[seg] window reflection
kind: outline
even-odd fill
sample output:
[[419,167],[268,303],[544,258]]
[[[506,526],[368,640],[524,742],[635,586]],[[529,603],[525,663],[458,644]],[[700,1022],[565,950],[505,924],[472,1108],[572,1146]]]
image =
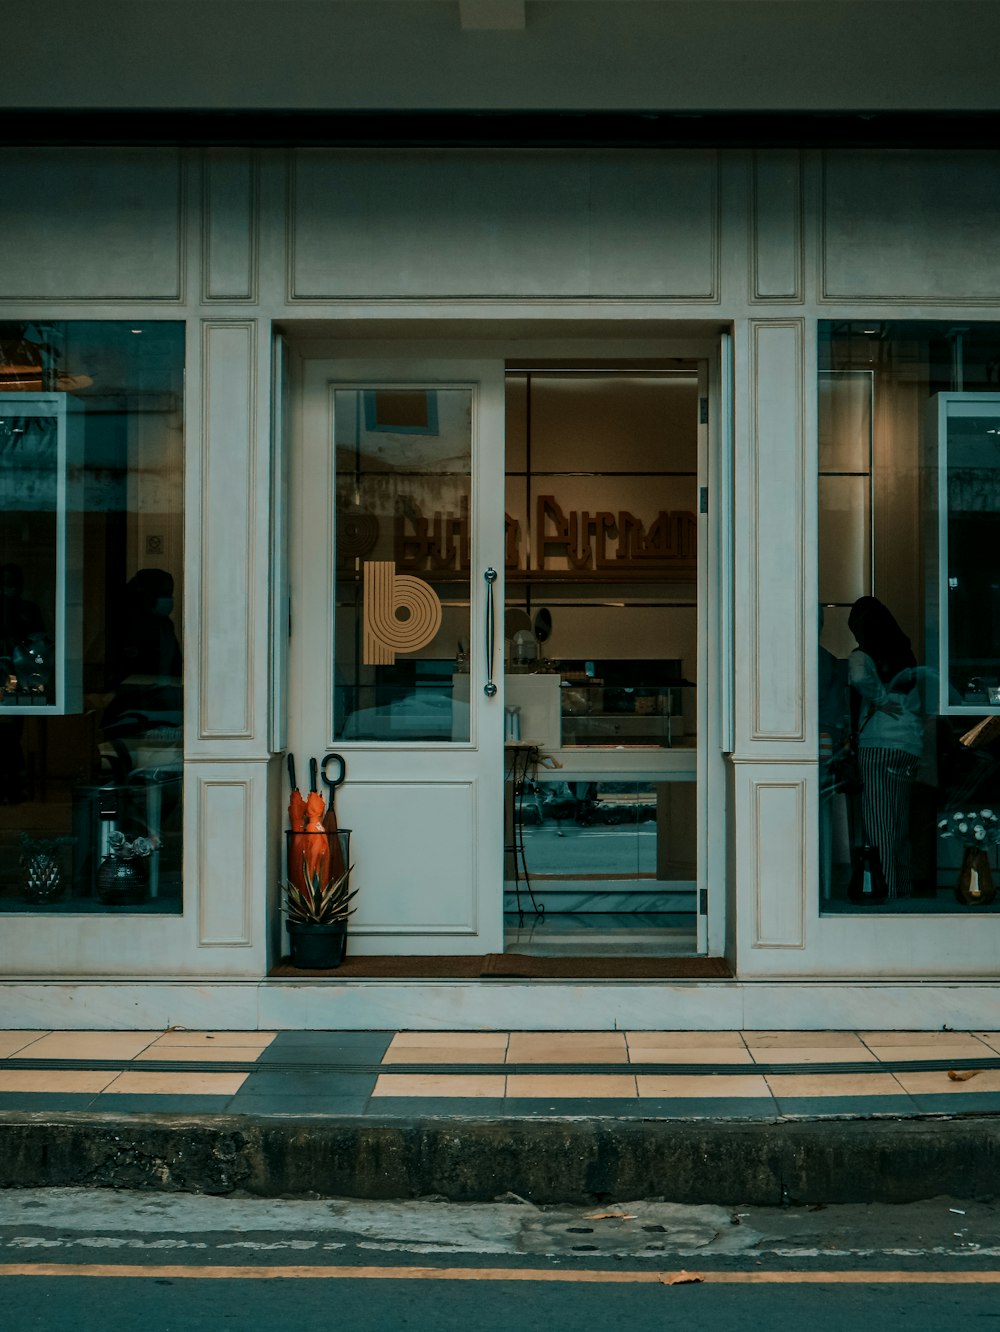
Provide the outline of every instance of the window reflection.
[[901,321],[887,324],[821,324],[819,580],[821,603],[819,664],[820,892],[824,911],[959,911],[1000,909],[994,897],[1000,827],[1000,607],[994,552],[1000,532],[1000,395],[995,390],[1000,353],[1000,326],[980,323],[966,327]]
[[143,911],[176,912],[181,910],[183,543],[183,325],[147,322],[141,329],[110,321],[69,323],[0,325],[0,910],[67,912]]
[[469,741],[470,735],[469,692],[471,525],[470,483],[473,397],[468,389],[406,388],[334,389],[336,483],[335,733],[339,739],[363,742]]
[[525,857],[535,898],[545,906],[544,916],[534,916],[523,886],[519,899],[512,864],[508,864],[505,910],[508,949],[542,955],[589,951],[662,954],[690,951],[690,935],[694,925],[696,860],[693,782],[611,781],[564,781],[552,778],[530,782],[517,816],[522,820]]

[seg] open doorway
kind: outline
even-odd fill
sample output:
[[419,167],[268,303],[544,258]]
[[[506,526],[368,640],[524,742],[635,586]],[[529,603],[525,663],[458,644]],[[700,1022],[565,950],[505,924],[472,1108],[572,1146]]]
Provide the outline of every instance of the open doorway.
[[[342,976],[653,976],[726,974],[702,967],[724,952],[725,788],[721,667],[725,652],[724,571],[726,341],[691,328],[632,345],[628,339],[526,340],[523,329],[490,339],[319,337],[311,324],[289,346],[293,428],[289,452],[288,557],[288,658],[288,748],[300,762],[334,753],[344,759],[348,778],[336,797],[338,821],[351,831],[357,904]],[[415,643],[407,598],[419,593],[436,611]],[[521,735],[520,782],[503,780],[515,743],[504,741],[505,723]],[[390,595],[370,575],[383,571]]]
[[698,951],[699,532],[699,503],[705,468],[705,371],[696,360],[573,361],[511,360],[506,369],[506,463],[504,668],[506,792],[504,918],[506,951],[533,956],[685,956]]

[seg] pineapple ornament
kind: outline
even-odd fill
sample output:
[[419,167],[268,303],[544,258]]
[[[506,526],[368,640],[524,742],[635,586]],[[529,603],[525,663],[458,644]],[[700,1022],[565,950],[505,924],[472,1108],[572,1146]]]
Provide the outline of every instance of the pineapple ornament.
[[68,843],[73,839],[61,837],[35,840],[22,833],[21,837],[22,849],[21,864],[24,871],[21,887],[22,897],[31,904],[45,905],[58,899],[65,890],[66,884],[56,852],[60,846]]

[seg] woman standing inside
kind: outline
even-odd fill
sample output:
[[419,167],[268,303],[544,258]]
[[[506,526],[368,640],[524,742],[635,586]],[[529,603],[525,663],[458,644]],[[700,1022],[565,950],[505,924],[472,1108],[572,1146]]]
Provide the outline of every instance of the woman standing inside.
[[848,658],[848,679],[853,691],[852,710],[862,782],[862,818],[868,842],[877,849],[890,899],[909,897],[912,891],[909,834],[910,793],[923,750],[923,723],[921,697],[917,684],[916,660],[909,641],[886,606],[875,597],[861,597],[853,606],[847,623],[859,646]]

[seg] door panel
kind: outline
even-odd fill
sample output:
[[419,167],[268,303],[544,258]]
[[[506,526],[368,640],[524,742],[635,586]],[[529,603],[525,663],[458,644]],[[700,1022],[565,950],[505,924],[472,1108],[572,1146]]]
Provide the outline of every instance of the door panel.
[[[478,922],[478,903],[476,889],[476,810],[478,782],[368,782],[354,778],[345,791],[339,814],[353,830],[352,844],[365,847],[365,893],[357,899],[359,906],[351,928],[389,935],[403,931],[416,934],[476,934]],[[386,809],[391,808],[392,837],[385,837]],[[400,848],[405,848],[406,873],[400,878]],[[458,830],[471,831],[471,835],[456,835]],[[434,891],[425,891],[430,881]]]
[[302,775],[308,756],[335,751],[347,760],[347,781],[336,796],[340,825],[352,828],[352,886],[359,889],[350,945],[355,953],[477,953],[502,949],[502,695],[487,696],[485,570],[503,568],[503,370],[498,362],[305,360],[303,361],[301,427],[292,465],[290,739]]

